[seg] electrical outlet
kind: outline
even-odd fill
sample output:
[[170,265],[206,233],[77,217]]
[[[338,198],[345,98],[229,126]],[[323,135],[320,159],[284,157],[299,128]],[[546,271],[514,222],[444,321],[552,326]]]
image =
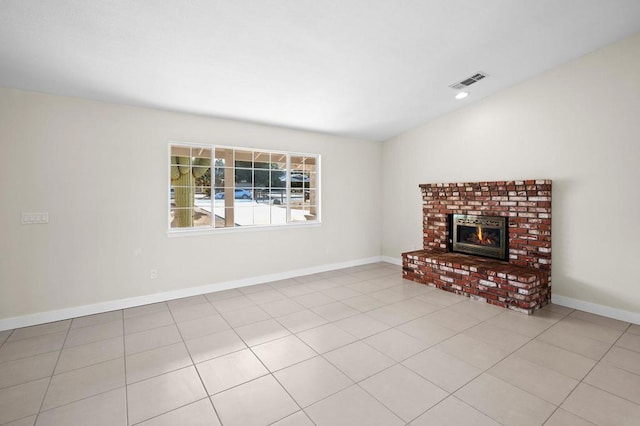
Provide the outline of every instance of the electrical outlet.
[[33,213],[26,213],[22,212],[22,225],[39,224],[45,224],[49,223],[49,217],[47,212]]
[[157,269],[151,269],[150,272],[150,279],[156,279],[158,275],[158,273]]

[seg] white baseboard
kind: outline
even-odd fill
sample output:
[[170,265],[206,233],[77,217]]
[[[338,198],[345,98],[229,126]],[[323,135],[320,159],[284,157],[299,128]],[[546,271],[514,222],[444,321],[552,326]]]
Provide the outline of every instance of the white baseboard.
[[[100,313],[123,309],[218,291],[270,282],[334,270],[378,262],[385,262],[396,265],[402,265],[402,259],[388,256],[376,256],[361,259],[300,269],[230,281],[153,294],[86,305],[8,318],[0,320],[0,331],[7,330]],[[640,324],[640,313],[610,307],[555,294],[552,294],[552,302],[559,305],[635,324]]]
[[628,311],[594,303],[559,295],[555,294],[552,294],[552,302],[559,305],[571,308],[606,317],[636,324],[640,324],[640,313],[636,312]]
[[388,261],[380,256],[361,259],[300,269],[230,281],[223,282],[159,293],[80,306],[8,318],[0,320],[0,331],[18,328],[83,316],[90,315],[170,300],[230,289],[287,279],[317,273],[340,269],[384,261]]
[[388,256],[382,256],[381,259],[382,261],[396,265],[402,266],[402,258],[396,258]]
[[[611,318],[640,325],[640,313],[636,312],[628,311],[594,303],[559,295],[552,294],[552,302],[559,305]],[[397,265],[402,265],[402,259],[382,255],[381,260],[385,262]]]

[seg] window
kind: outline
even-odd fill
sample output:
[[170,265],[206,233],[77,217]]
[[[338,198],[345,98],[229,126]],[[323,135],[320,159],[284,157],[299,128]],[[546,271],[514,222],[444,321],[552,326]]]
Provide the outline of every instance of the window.
[[256,226],[266,226],[313,223],[319,223],[319,155],[268,151],[244,148],[217,146],[203,146],[180,144],[171,144],[169,148],[170,166],[169,193],[169,231],[204,229],[217,229]]

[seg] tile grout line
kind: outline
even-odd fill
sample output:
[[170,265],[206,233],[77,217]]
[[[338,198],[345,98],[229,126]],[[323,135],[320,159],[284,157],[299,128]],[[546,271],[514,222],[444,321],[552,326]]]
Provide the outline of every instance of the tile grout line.
[[[315,349],[311,348],[320,357],[331,365],[335,368],[342,374],[349,379],[352,383],[348,386],[330,394],[316,401],[309,405],[310,407],[335,395],[353,386],[357,386],[357,387],[377,401],[394,416],[399,419],[402,423],[409,424],[402,419],[392,410],[365,389],[360,386],[360,382],[389,369],[397,365],[402,365],[401,361],[397,361],[393,358],[394,364],[393,364],[359,381],[355,381],[337,366],[325,357],[327,353],[335,351],[350,345],[359,342],[365,344],[373,350],[380,353],[377,349],[372,347],[365,342],[364,341],[365,339],[373,336],[396,328],[398,326],[389,326],[389,324],[383,323],[389,327],[389,328],[370,335],[363,338],[356,336],[346,330],[344,330],[334,323],[336,322],[359,315],[363,315],[372,310],[379,309],[375,308],[367,311],[360,311],[356,309],[358,313],[350,316],[333,321],[329,321],[325,324],[314,327],[308,328],[310,329],[300,331],[300,333],[317,328],[321,327],[328,324],[332,324],[351,336],[356,338],[356,340],[336,347],[332,349],[325,352],[321,353],[316,352]],[[309,360],[307,359],[282,368],[280,371],[302,363]],[[405,298],[405,299],[388,304],[382,306],[389,306],[412,298]],[[406,322],[410,322],[427,315],[429,315],[425,314],[414,319],[409,320],[405,322],[398,324],[399,325],[405,324]],[[292,333],[300,340],[309,347],[308,343],[298,337],[296,333]],[[306,309],[313,312],[310,307]],[[397,331],[402,333],[401,329]],[[306,413],[303,407],[302,411]],[[338,300],[338,302],[342,302],[342,300]],[[366,279],[361,282],[367,281]],[[366,295],[363,292],[362,295]],[[315,358],[315,356],[311,358],[309,359]],[[432,313],[437,311],[433,311]],[[412,336],[408,336],[412,338]],[[284,388],[284,386],[280,385]],[[380,290],[383,291],[384,289]]]
[[[144,354],[148,352],[152,351],[156,349],[165,348],[169,346],[174,345],[181,342],[171,342],[173,343],[162,344],[158,346],[140,351],[128,354],[126,352],[126,346],[125,349],[125,357],[128,356],[135,356],[140,354]],[[170,325],[165,325],[153,328],[143,331],[129,334],[129,336],[132,336],[133,334],[142,333],[153,330],[156,330],[160,328],[174,326],[175,326],[177,330],[177,324],[168,324]],[[127,336],[125,335],[125,340]],[[212,334],[216,334],[214,333],[209,333]]]
[[[555,409],[545,421],[546,423],[549,419],[558,409],[575,390],[581,383],[588,384],[584,380],[602,361],[605,356],[615,347],[615,345],[629,329],[632,325],[628,324],[622,334],[618,337],[614,343],[610,345],[608,349],[596,362],[591,368],[583,377],[569,394],[565,398]],[[361,315],[365,315],[369,312],[379,308],[373,308],[375,309],[370,309],[366,311],[361,311],[358,309],[354,309],[358,311],[358,312],[351,315],[347,317],[338,319],[334,321],[328,321],[327,324],[332,324],[336,325],[340,329],[346,333],[352,335],[358,339],[352,342],[342,345],[324,353],[318,354],[315,356],[320,356],[340,371],[341,371],[337,366],[333,365],[330,361],[325,358],[326,353],[336,350],[357,342],[361,342],[366,344],[367,343],[362,341],[366,338],[360,338],[359,338],[351,333],[343,329],[335,324],[337,322],[349,318],[353,316]],[[483,370],[482,374],[486,373],[492,368],[510,356],[515,354],[521,348],[537,338],[542,334],[559,323],[564,320],[571,315],[572,312],[577,312],[573,310],[563,316],[554,323],[540,332],[536,336],[531,338],[526,342],[521,345],[517,348],[510,352],[506,357],[502,358],[498,361],[487,368]],[[42,400],[40,406],[40,408],[36,416],[36,421],[40,414],[43,404],[49,390],[50,384],[51,386],[52,378],[57,374],[54,374],[57,367],[61,358],[62,352],[65,348],[64,344],[65,345],[67,341],[73,322],[71,322],[66,332],[65,338],[62,346],[59,350],[58,356],[56,360],[56,363],[54,367],[53,372],[49,377],[49,382],[46,389]],[[236,332],[234,327],[231,327],[227,320],[221,313],[216,310],[216,311],[220,316],[234,332],[246,345],[246,349],[248,348],[251,352],[261,363],[266,369],[269,373],[259,377],[255,379],[250,380],[233,387],[239,386],[243,384],[248,383],[259,378],[269,375],[273,376],[275,380],[274,372],[271,372],[262,361],[255,353],[252,346],[247,345],[245,341]],[[405,334],[402,330],[397,328],[409,322],[415,321],[415,320],[426,317],[434,313],[448,308],[453,305],[438,306],[440,307],[435,311],[433,311],[415,318],[411,319],[393,326],[386,330],[383,330],[372,335],[365,337],[367,338],[382,333],[391,329],[394,329],[399,332]],[[470,326],[460,331],[446,339],[429,346],[416,354],[412,355],[413,356],[431,349],[439,344],[448,340],[460,334],[464,333],[464,332],[481,324],[485,323],[489,321],[495,317],[495,315],[482,321],[477,324]],[[169,307],[168,309],[173,320],[173,324],[178,330],[178,332],[182,340],[182,342],[186,347],[186,342],[180,330],[177,326],[179,324],[175,320],[173,313]],[[394,304],[404,302],[402,301],[412,300],[416,298],[416,295],[391,303],[387,304],[381,307],[390,306]],[[298,334],[291,331],[287,329],[290,336],[294,336],[299,339],[307,346],[309,345],[306,342],[301,340],[297,335]],[[249,298],[255,306],[261,309],[261,305],[255,302],[247,296],[252,292],[247,294],[242,294],[238,296],[243,296]],[[282,337],[278,337],[259,344],[253,346],[257,346],[275,341],[276,340],[286,337],[286,336]],[[449,392],[445,390],[448,395],[443,400],[451,396],[456,396],[453,394],[463,387],[467,385],[465,384],[453,392],[449,393]],[[2,345],[0,345],[0,349],[5,345],[10,337],[16,330],[12,330],[11,332],[4,341]],[[271,314],[267,313],[269,316],[286,329],[286,327],[278,321],[278,317],[279,318],[283,316],[276,317]],[[603,389],[601,390],[617,397],[633,403],[639,405],[632,401],[627,400],[627,399],[614,394]],[[125,364],[125,393],[127,388],[126,377],[126,346],[125,348],[125,360],[124,358]],[[576,353],[563,348],[562,348],[551,343],[543,342],[560,349],[573,353]],[[195,367],[196,365],[190,352],[187,347],[187,351],[191,360],[192,365]],[[391,366],[384,369],[383,371],[394,366],[400,364],[401,366],[403,361],[394,361],[395,363]],[[435,404],[423,413],[419,415],[421,415],[425,413],[440,404],[441,400]],[[289,395],[302,411],[305,415],[306,413],[300,406],[294,398],[293,399],[289,393]],[[206,391],[204,383],[196,366],[196,370],[199,376],[201,382]],[[357,282],[364,282],[376,279],[378,278],[367,278]],[[357,297],[370,295],[370,291],[366,293],[360,293],[360,296],[352,296]],[[305,330],[301,331],[298,333],[316,328],[323,326],[321,325],[315,326]],[[284,295],[287,299],[295,301],[294,297]],[[353,383],[357,385],[362,389],[368,394],[368,392],[362,388],[359,383],[362,381]],[[314,312],[311,308],[304,306],[306,311]],[[529,392],[515,385],[511,385],[527,393]],[[415,373],[419,376],[423,378],[430,383],[434,383],[425,378],[418,373]],[[330,396],[317,401],[310,405],[310,406],[315,404],[329,397]],[[382,406],[389,410],[393,413],[393,411],[380,402]],[[125,339],[124,328],[124,319],[123,322],[123,340]],[[288,392],[278,380],[279,385],[288,393]],[[96,395],[93,395],[88,397],[79,399],[78,401],[89,398]],[[293,284],[296,285],[308,284],[308,282],[303,282],[298,284]],[[336,301],[344,304],[343,299],[336,300]],[[323,293],[323,290],[315,290],[312,292],[318,292]],[[588,321],[591,324],[602,325],[594,322]],[[214,304],[211,301],[207,299],[207,302],[212,305]],[[74,403],[75,401],[69,403],[60,405],[62,406]],[[243,325],[247,325],[254,324],[261,321],[256,321],[256,322]],[[387,289],[395,288],[395,286],[391,286],[386,288]],[[216,357],[210,359],[218,358],[222,356],[229,355],[227,354],[223,355]],[[283,368],[288,368],[299,363],[297,363]],[[108,391],[102,392],[97,395],[112,391],[110,390]],[[456,302],[455,304],[464,302],[464,299],[459,302]],[[168,412],[170,412],[178,409],[183,407],[179,407]],[[185,405],[189,405],[200,400],[189,403]],[[450,355],[457,359],[460,359],[454,355]],[[127,408],[127,422],[128,420],[128,406]],[[277,288],[272,288],[277,291],[278,291],[282,294]],[[461,400],[464,404],[469,405],[464,401]],[[213,407],[217,416],[217,410]],[[486,415],[486,413],[483,413],[480,409],[478,411]],[[160,347],[165,347],[169,345],[163,345]],[[158,327],[153,327],[152,329],[160,328]],[[467,362],[463,360],[459,360],[465,363]],[[471,380],[471,381],[475,380],[478,376]],[[408,335],[410,337],[415,338],[414,336]],[[210,395],[206,397],[209,397],[212,404]],[[77,318],[71,318],[72,321]],[[306,361],[306,360],[298,362],[300,363]],[[601,389],[599,387],[595,386],[597,389]],[[163,413],[157,416],[167,414]],[[239,351],[234,351],[230,353],[238,352]],[[368,376],[367,378],[363,379],[364,380],[372,376]],[[291,414],[285,417],[285,418],[291,415],[296,413]],[[342,284],[338,286],[346,286]],[[141,332],[148,331],[149,330],[144,330]],[[317,305],[319,306],[323,306],[327,304],[322,305]],[[381,371],[374,374],[379,374]],[[202,317],[194,319],[201,319]],[[374,351],[378,349],[373,348]],[[154,349],[150,349],[146,351],[153,350]],[[283,419],[281,419],[276,421],[277,422]],[[612,326],[607,328],[613,328]],[[206,335],[214,334],[210,333]],[[378,399],[372,396],[376,400]],[[354,386],[350,385],[347,387]],[[386,290],[383,289],[379,291]],[[310,292],[306,294],[311,294]],[[299,295],[295,297],[300,297]],[[328,304],[333,303],[333,301]],[[581,321],[586,321],[585,319]],[[81,326],[77,328],[82,328]],[[107,340],[106,338],[102,340]],[[146,352],[145,350],[141,352]],[[94,363],[90,365],[95,365]],[[474,337],[469,336],[470,338]],[[414,370],[409,369],[410,371]],[[158,417],[154,416],[153,418]],[[341,391],[335,392],[337,393]],[[384,323],[387,325],[389,324]],[[433,384],[436,386],[438,385]],[[127,400],[128,403],[128,397]],[[303,296],[305,295],[300,295]],[[330,297],[332,296],[327,296]],[[215,305],[214,308],[215,310]],[[303,311],[298,311],[301,312]],[[94,342],[89,342],[92,343]],[[240,349],[243,350],[245,349]],[[582,354],[577,354],[580,355]],[[407,368],[409,367],[404,367]],[[177,370],[172,370],[175,371]],[[276,370],[279,371],[281,370]],[[166,373],[161,373],[164,374]],[[156,377],[158,376],[153,376]],[[56,408],[58,407],[53,407]],[[474,408],[476,407],[471,407]]]
[[[243,342],[246,347],[245,348],[230,352],[230,353],[211,358],[201,362],[207,362],[211,360],[215,359],[234,353],[240,352],[248,349],[253,355],[263,366],[268,373],[236,385],[215,394],[216,395],[238,387],[240,386],[270,375],[287,394],[291,399],[298,407],[303,413],[303,409],[284,386],[280,382],[273,373],[255,353],[252,348],[252,346],[248,345],[246,341],[236,332],[235,327],[231,326],[231,325],[221,312],[219,313],[220,317],[226,322],[229,327],[229,329],[233,331],[238,338]],[[275,339],[264,342],[253,346],[260,346],[258,345],[269,343],[274,341],[289,336],[280,337]],[[274,320],[280,325],[286,329],[284,325],[280,324],[279,321],[268,312],[265,313],[271,317],[270,319]],[[204,386],[204,383],[195,363],[194,361],[194,366],[198,372],[201,381],[206,391],[206,386]],[[272,424],[281,420],[296,413],[292,413],[280,419],[279,419],[272,423]],[[217,415],[217,410],[216,410],[212,400],[210,394],[209,398],[214,409]],[[244,293],[243,296],[251,300],[255,305],[259,307],[259,305],[249,298]],[[291,331],[287,329],[291,336],[296,336]],[[256,322],[242,325],[246,325],[255,324],[261,321],[256,321]],[[215,305],[210,301],[209,302],[215,309]],[[283,294],[287,298],[291,298],[288,296]],[[222,423],[218,415],[221,425]],[[191,357],[190,351],[188,351],[190,355]],[[268,321],[267,319],[263,321]],[[277,291],[279,290],[273,289]],[[239,310],[244,308],[240,308]]]
[[59,351],[57,359],[51,374],[44,393],[43,394],[42,399],[34,420],[34,425],[36,424],[40,416],[46,398],[56,370],[66,343],[68,337],[70,332],[73,319],[69,320],[69,325],[66,331],[65,337]]
[[[280,382],[270,369],[268,368],[260,358],[253,350],[251,346],[247,344],[247,343],[237,332],[231,325],[225,317],[221,313],[221,318],[225,321],[230,328],[236,335],[244,344],[247,347],[245,348],[231,353],[235,353],[247,349],[251,352],[254,357],[258,360],[268,373],[248,381],[241,383],[230,388],[217,393],[218,394],[240,386],[247,383],[251,382],[270,375],[286,393],[293,402],[297,405],[300,410],[304,412],[301,406],[289,392]],[[269,312],[266,312],[271,318],[273,320],[284,328],[287,329],[283,325],[278,322]],[[283,418],[271,423],[277,422],[291,415],[296,413],[291,413]],[[278,340],[279,338],[264,342],[260,344],[268,343],[272,341]],[[211,402],[215,410],[215,406],[210,398]],[[213,360],[220,357],[214,357]],[[220,423],[222,424],[221,418]],[[244,325],[249,325],[248,323]],[[225,356],[224,354],[220,356]],[[291,332],[288,329],[286,330]],[[289,296],[284,295],[287,297]],[[254,303],[256,302],[251,301]],[[255,305],[258,306],[258,304]],[[267,321],[269,320],[264,320]],[[287,337],[289,336],[284,336]],[[254,345],[257,346],[259,345]],[[205,362],[207,361],[202,361]],[[196,369],[197,371],[197,366]]]
[[[501,422],[494,418],[489,414],[480,409],[469,404],[465,401],[455,396],[455,393],[482,375],[487,374],[491,375],[488,371],[506,359],[514,354],[520,349],[530,343],[547,330],[555,325],[570,314],[566,314],[548,327],[543,330],[535,336],[530,338],[529,337],[513,331],[506,330],[530,339],[513,350],[507,355],[485,369],[481,369],[454,355],[446,353],[447,355],[451,356],[459,361],[471,366],[479,369],[481,372],[470,380],[465,383],[452,392],[447,396],[431,407],[423,412],[415,418],[410,421],[412,421],[434,408],[444,400],[450,397],[454,397],[470,407],[491,419],[499,423]],[[487,322],[502,314],[502,312],[480,321],[481,322],[463,329],[451,336],[441,341],[430,346],[426,349],[412,356],[414,356],[434,348],[438,345],[454,338],[459,335],[463,334],[464,332]],[[528,394],[545,402],[549,403],[549,402],[532,394],[526,390],[522,389],[518,386],[512,384],[492,375],[495,378]],[[405,367],[417,374],[424,379],[441,389],[442,388],[417,372],[408,367]],[[453,305],[464,302],[464,300],[445,307],[447,308]],[[419,318],[424,318],[430,314],[427,314]],[[471,336],[466,336],[472,339],[478,340]],[[443,390],[448,393],[448,391],[444,389]],[[556,404],[550,403],[552,405]]]
[[[166,412],[161,413],[132,424],[128,423],[129,426],[132,426],[139,425],[153,419],[156,419],[163,416],[181,409],[188,406],[210,398],[207,396],[203,397],[203,398],[193,401],[181,406],[175,408]],[[173,371],[178,371],[189,367],[183,367],[183,368]]]
[[[528,344],[536,339],[541,335],[559,323],[570,315],[574,310],[572,310],[564,315],[548,327],[541,331],[535,336],[531,338],[526,342],[521,345],[515,349],[508,355],[495,363],[486,369],[480,374],[471,380],[474,380],[478,377],[485,373],[490,375],[492,374],[488,373],[488,371],[507,358],[513,355],[518,351]],[[543,424],[555,413],[562,403],[558,405],[555,404],[543,399],[516,385],[505,381],[498,377],[492,375],[493,377],[530,395],[545,402],[555,406],[554,410],[552,412],[547,418]],[[463,402],[499,423],[500,421],[492,417],[487,413],[467,403],[463,399],[458,398]],[[470,383],[472,381],[468,381],[465,385],[460,386],[455,392],[459,391],[461,389]],[[544,368],[548,368],[533,362],[532,363],[538,366]],[[554,345],[550,344],[552,346],[565,350],[564,348],[560,348]],[[491,320],[490,318],[485,321]],[[561,373],[560,374],[565,375]]]
[[2,342],[1,344],[0,342],[0,350],[2,349],[9,340],[12,335],[17,329],[11,329],[9,332],[9,333]]
[[[560,405],[556,405],[535,395],[528,391],[514,384],[508,382],[498,377],[492,375],[488,371],[506,359],[514,354],[528,344],[536,339],[541,335],[567,317],[571,313],[569,312],[556,321],[548,327],[541,331],[535,336],[531,338],[526,342],[516,348],[512,352],[489,367],[473,379],[461,386],[452,393],[452,396],[461,389],[483,374],[488,374],[497,379],[524,392],[533,397],[550,404],[555,407],[551,414],[545,420],[543,424],[556,412]],[[462,399],[457,397],[455,397],[467,405],[482,413],[486,416],[499,423],[501,422],[482,410],[471,405]],[[545,369],[546,367],[533,363]],[[494,317],[492,317],[484,321],[488,321]]]
[[[427,315],[429,314],[425,314],[421,316],[417,318],[415,318],[417,319]],[[415,319],[412,319],[413,320],[408,320],[408,322],[415,320]],[[399,364],[401,362],[396,362],[396,364]],[[360,339],[356,341],[359,341],[364,339]],[[358,313],[361,314],[363,314],[363,312],[362,312]],[[401,325],[405,323],[402,323],[398,325]],[[398,302],[393,302],[396,303],[400,303]],[[407,300],[409,299],[405,299],[403,300]],[[358,314],[354,314],[354,315],[358,315]],[[352,334],[350,333],[346,332],[349,334]],[[399,331],[401,332],[402,331],[398,330]],[[355,336],[353,337],[358,337],[356,336]],[[309,309],[308,307],[307,310]],[[472,325],[471,327],[473,327]],[[232,326],[231,328],[233,328]],[[265,343],[267,343],[266,341]],[[338,349],[337,347],[336,349]],[[321,353],[320,355],[322,355]],[[184,340],[183,341],[184,343]]]
[[[446,308],[446,306],[435,311],[422,315],[418,317],[399,324],[395,326],[389,326],[389,324],[383,323],[389,327],[389,328],[365,337],[366,338],[360,338],[347,331],[343,329],[334,323],[345,319],[350,318],[354,316],[361,315],[372,310],[379,309],[375,308],[368,311],[363,312],[359,311],[359,313],[343,318],[333,321],[329,321],[328,323],[318,326],[310,328],[309,330],[323,326],[328,324],[332,324],[351,336],[356,338],[356,340],[334,348],[325,352],[321,353],[316,352],[315,349],[311,348],[318,356],[322,358],[331,365],[339,371],[353,383],[348,386],[330,394],[316,401],[309,405],[309,407],[314,405],[335,395],[336,394],[341,392],[353,386],[357,386],[364,392],[369,395],[375,400],[379,402],[380,404],[397,418],[406,424],[408,424],[401,418],[392,410],[388,407],[381,401],[378,400],[375,396],[371,394],[365,389],[361,387],[359,383],[373,376],[389,369],[397,365],[402,365],[401,362],[403,361],[397,361],[394,359],[388,357],[387,355],[383,354],[388,358],[393,360],[395,363],[361,380],[356,382],[337,366],[335,365],[329,360],[325,356],[327,353],[335,351],[350,345],[359,342],[365,344],[373,350],[380,353],[377,349],[370,346],[364,340],[367,338],[377,335],[395,328],[399,326],[418,319],[440,310]],[[411,297],[403,299],[399,301],[393,302],[389,304],[381,306],[380,308],[392,305],[396,303],[400,303],[403,301],[411,299],[416,296],[411,296]],[[278,371],[297,365],[308,360],[304,360],[286,367]],[[305,341],[301,339],[294,333],[303,343],[309,346]],[[401,330],[395,330],[405,335]],[[406,335],[409,337],[415,339],[413,336]],[[426,350],[435,345],[433,345],[424,350]],[[440,389],[440,387],[434,384],[434,385]],[[307,310],[311,310],[309,307]],[[413,372],[410,368],[409,370]],[[280,385],[284,388],[284,386]],[[302,410],[304,411],[304,407]]]
[[[246,341],[243,340],[241,336],[237,336],[244,342],[247,347],[254,355],[263,365],[269,373],[266,375],[261,376],[248,381],[237,385],[225,390],[226,391],[258,379],[262,377],[264,377],[268,375],[271,375],[276,381],[296,404],[300,409],[306,416],[308,418],[315,424],[311,418],[307,415],[305,410],[300,405],[297,401],[282,384],[277,378],[274,373],[270,371],[262,361],[255,353],[252,348],[252,346],[249,346]],[[294,333],[287,329],[289,331],[290,335],[294,336],[316,353],[316,356],[315,356],[309,359],[315,358],[317,356],[321,357],[331,364],[332,365],[329,361],[324,358],[323,354],[319,353],[314,349],[308,345],[305,341],[299,338],[296,333]],[[311,406],[340,392],[346,388],[337,391],[309,405],[310,406]],[[280,371],[302,363],[306,361],[308,361],[308,358],[307,360],[303,360],[276,371]],[[258,344],[253,346],[257,346],[275,341],[285,337],[280,337]],[[323,326],[329,324],[334,324],[332,323],[336,321],[329,321],[325,324],[324,324],[314,327],[309,328],[308,331],[309,330]],[[267,312],[272,318],[270,319],[273,319],[286,329],[277,319],[279,317],[274,317],[270,314]],[[356,343],[354,342],[350,342],[350,343],[343,345],[333,349],[331,350],[336,350],[343,347],[353,343]],[[345,375],[348,379],[352,381],[352,384],[349,386],[347,388],[358,384],[352,380],[352,379]],[[292,299],[292,297],[285,294],[284,295],[287,299]],[[310,311],[311,311],[311,309],[305,307],[305,310]],[[362,314],[362,312],[357,313],[359,314],[354,314],[353,316],[360,314]],[[232,352],[232,353],[239,352],[240,350]],[[231,329],[235,331],[235,330],[232,326]],[[221,315],[225,321],[227,320]],[[349,333],[345,331],[348,335],[352,333]],[[215,357],[211,359],[215,359],[219,357]],[[285,316],[290,314],[286,314],[282,316]],[[355,341],[358,341],[363,339],[359,339]],[[336,326],[337,327],[342,330],[340,327]],[[358,337],[356,336],[352,336],[356,338]],[[221,393],[225,391],[222,391],[218,393]],[[276,421],[276,422],[281,420],[283,419],[281,419]],[[259,320],[255,323],[260,322]],[[394,415],[396,414],[391,411]],[[294,413],[293,413],[289,415],[296,414]],[[384,407],[388,409],[386,406]],[[285,418],[288,417],[287,415]],[[303,330],[306,331],[308,330]],[[287,337],[289,336],[284,336]],[[243,350],[245,349],[240,349]],[[223,356],[225,355],[220,355]]]
[[[429,346],[423,350],[416,353],[406,358],[401,361],[397,361],[394,365],[388,367],[356,383],[361,389],[372,397],[391,412],[403,421],[405,419],[400,418],[394,411],[381,401],[374,395],[369,392],[359,384],[363,381],[380,373],[398,365],[402,366],[434,386],[446,393],[447,395],[443,398],[439,400],[434,404],[430,407],[417,415],[405,424],[409,424],[414,421],[419,417],[423,415],[430,410],[438,405],[443,401],[448,398],[455,395],[453,394],[481,375],[485,373],[488,369],[493,367],[493,365],[487,369],[482,371],[482,372],[453,392],[449,392],[427,378],[423,377],[422,375],[410,368],[404,365],[403,362],[414,356],[418,355],[436,347],[436,346],[453,338],[461,334],[465,331],[472,328],[477,326],[493,318],[500,314],[496,314],[478,323],[463,329],[451,336],[441,341]],[[460,301],[437,310],[421,316],[415,319],[399,324],[391,329],[395,329],[400,326],[416,320],[421,318],[425,318],[431,314],[459,303],[466,302],[463,300]],[[494,420],[492,417],[480,410],[474,407],[473,408],[486,416]],[[453,355],[449,355],[473,367],[476,367],[465,361],[460,359]],[[395,330],[405,334],[402,330]],[[502,361],[502,360],[497,361],[494,365]],[[409,335],[409,337],[416,338]],[[461,400],[463,402],[466,404],[466,402]]]
[[[39,412],[38,410],[37,416],[40,414],[44,401],[49,390],[50,385],[52,381],[52,378],[56,375],[55,370],[59,364],[62,353],[64,349],[70,333],[72,329],[73,320],[83,317],[75,317],[69,319],[70,323],[68,327],[65,332],[65,338],[60,349],[58,349],[58,356],[54,367],[52,373],[49,377],[49,381],[41,402]],[[123,333],[122,337],[123,341],[123,351],[125,352],[123,355],[123,361],[125,364],[124,369],[125,367],[125,382],[124,387],[126,392],[127,387],[126,378],[126,349],[124,349],[124,340],[126,337],[124,330],[125,325],[124,324],[124,318],[122,318],[123,324]],[[61,404],[60,406],[68,405],[73,403],[79,401],[93,397],[97,395],[103,394],[115,390],[113,389],[106,391],[75,400],[65,404]],[[117,358],[112,359],[100,362],[93,363],[86,366],[71,369],[70,371],[74,371],[83,368],[88,367],[110,361]],[[98,323],[94,324],[90,324],[76,328],[79,329],[86,328],[88,327],[101,325],[103,323]],[[86,344],[98,343],[103,341],[113,339],[108,337],[107,339],[103,339],[93,342],[94,341],[85,343]],[[3,346],[9,338],[16,330],[12,330],[3,343]],[[173,320],[173,325],[177,326],[177,322],[175,322],[175,317],[174,319],[172,313],[170,310]],[[124,317],[124,310],[119,310],[122,316]],[[185,342],[183,337],[179,330],[178,330],[181,336],[183,344]],[[291,299],[291,296],[284,295],[285,298]],[[292,333],[289,329],[290,334],[295,336],[295,333]],[[158,327],[152,327],[151,329],[160,328]],[[93,314],[96,315],[100,315],[103,313]],[[305,308],[305,310],[310,310],[310,308]],[[140,332],[148,331],[149,330],[143,330]],[[235,333],[235,328],[231,327],[234,331]],[[127,418],[128,416],[128,407],[127,409]],[[211,304],[211,301],[207,300],[210,304]],[[271,315],[273,319],[277,319]],[[58,408],[59,407],[54,407],[51,409]],[[339,284],[335,287],[342,285]],[[55,334],[53,333],[46,333],[49,334]],[[113,311],[107,311],[110,312],[115,312]],[[162,346],[167,346],[166,344]],[[80,345],[76,345],[75,347]],[[67,371],[63,372],[66,373]],[[128,397],[127,402],[128,404]],[[193,358],[192,361],[193,364]]]
[[[264,363],[257,355],[249,345],[247,347],[258,361],[262,364],[268,373],[267,375],[264,375],[252,380],[256,380],[260,378],[265,377],[268,375],[272,377],[296,405],[299,409],[301,411],[306,415],[305,416],[309,417],[306,413],[303,408],[298,402],[290,393],[286,388],[278,379],[275,375]],[[284,419],[296,413],[295,412],[289,414],[286,416],[271,423],[272,424]],[[237,385],[239,386],[243,384]]]
[[[167,303],[167,308],[172,318],[180,336],[185,349],[191,361],[191,365],[193,367],[204,390],[206,397],[211,405],[217,418],[219,423],[222,425],[222,422],[219,414],[215,406],[212,401],[207,388],[188,347],[180,329],[177,325],[177,323],[169,305]],[[195,403],[193,401],[183,406],[178,407],[165,413],[158,414],[163,415],[181,408],[188,405]],[[209,302],[216,311],[217,313],[217,309]],[[225,319],[221,316],[225,321]]]
[[[131,334],[136,334],[172,325],[176,326],[181,338],[181,342],[176,342],[165,345],[163,345],[133,354],[131,355],[136,355],[152,351],[156,349],[163,348],[181,343],[185,346],[185,349],[189,355],[191,362],[191,366],[189,365],[177,368],[170,371],[160,373],[131,383],[127,383],[125,378],[125,387],[135,384],[143,382],[143,381],[159,377],[166,374],[186,369],[192,366],[195,368],[199,376],[199,374],[194,362],[177,325],[169,306],[167,304],[167,310],[172,317],[173,323],[171,324],[154,327]],[[137,423],[136,424],[164,415],[199,401],[209,398],[208,394],[200,376],[199,377],[207,395],[203,398],[186,404],[143,420]],[[147,314],[138,315],[143,316],[153,314],[158,312]],[[127,418],[128,416],[128,406],[127,408]],[[126,358],[125,360],[125,369],[126,367]],[[163,303],[167,302],[160,302]],[[215,413],[215,406],[214,411]]]
[[[556,409],[550,414],[543,424],[546,424],[553,415],[566,401],[584,381],[584,380],[600,363],[603,359],[611,350],[615,345],[631,326],[630,323],[615,341],[611,344],[609,348],[594,364],[584,375],[578,382],[574,387],[558,405]],[[628,400],[598,387],[594,386],[594,387],[617,397],[628,401]],[[576,416],[582,419],[582,417],[570,411],[571,414]],[[588,383],[585,382],[585,385],[593,386]],[[588,420],[590,424],[593,423]],[[563,318],[564,320],[568,315]],[[639,404],[633,403],[637,405]]]

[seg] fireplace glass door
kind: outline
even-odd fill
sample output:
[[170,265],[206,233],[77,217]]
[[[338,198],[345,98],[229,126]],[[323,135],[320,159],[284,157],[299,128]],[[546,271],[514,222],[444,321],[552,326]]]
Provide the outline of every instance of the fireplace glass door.
[[507,218],[494,216],[479,216],[454,214],[452,220],[452,248],[454,252],[465,253],[506,260],[508,251],[507,242]]

